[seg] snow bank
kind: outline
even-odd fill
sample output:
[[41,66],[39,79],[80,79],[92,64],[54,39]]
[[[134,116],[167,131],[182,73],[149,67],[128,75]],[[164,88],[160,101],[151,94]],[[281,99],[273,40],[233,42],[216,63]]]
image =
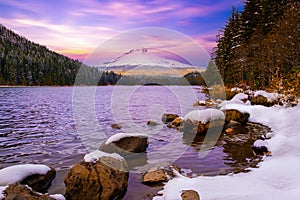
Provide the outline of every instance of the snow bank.
[[265,157],[263,162],[261,162],[259,168],[255,168],[250,172],[224,176],[187,178],[182,176],[169,181],[164,187],[163,193],[163,199],[170,200],[181,199],[180,194],[181,190],[195,189],[200,195],[201,199],[210,200],[224,199],[229,200],[251,200],[256,199],[279,200],[292,200],[299,199],[300,189],[300,177],[299,173],[300,165],[300,133],[299,135],[300,123],[296,122],[300,115],[300,106],[290,108],[274,107],[252,106],[235,104],[226,106],[238,106],[238,109],[249,112],[251,116],[251,121],[263,123],[272,129],[274,136],[268,142],[269,149],[272,153],[272,157]]
[[120,140],[120,139],[128,137],[149,137],[145,134],[133,133],[119,133],[117,134],[116,134],[107,139],[105,143],[106,145]]
[[272,102],[273,101],[277,100],[279,95],[277,94],[279,93],[269,93],[265,91],[259,90],[254,93],[254,97],[261,96],[262,96],[268,99],[268,101]]
[[124,158],[120,156],[120,155],[116,153],[111,153],[113,154],[103,152],[98,150],[96,150],[90,153],[85,155],[84,157],[84,161],[86,162],[90,162],[94,163],[98,161],[100,158],[105,157],[109,157],[122,161],[124,160]]
[[21,181],[25,178],[31,175],[35,174],[39,174],[43,175],[47,173],[50,169],[49,167],[45,165],[35,164],[25,164],[23,165],[16,165],[5,168],[0,170],[0,186],[5,186],[10,184],[17,183]]
[[4,186],[0,187],[0,200],[1,200],[5,198],[4,193],[4,192],[8,186]]
[[223,112],[219,110],[215,109],[206,109],[204,110],[195,110],[190,112],[184,116],[183,120],[193,120],[201,122],[205,124],[206,123],[210,121],[216,120],[219,119],[225,119],[225,116]]

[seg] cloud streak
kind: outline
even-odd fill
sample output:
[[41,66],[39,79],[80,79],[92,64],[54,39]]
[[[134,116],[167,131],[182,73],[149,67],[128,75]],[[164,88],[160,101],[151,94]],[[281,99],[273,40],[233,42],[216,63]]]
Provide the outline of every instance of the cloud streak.
[[[84,1],[78,0],[59,0],[47,1],[29,0],[25,2],[21,0],[12,0],[8,1],[0,0],[0,19],[2,24],[35,42],[45,45],[53,50],[73,58],[78,58],[82,60],[85,56],[104,41],[126,30],[144,27],[157,27],[170,28],[189,35],[203,46],[210,52],[215,43],[212,38],[217,33],[217,29],[211,25],[218,24],[225,21],[230,12],[232,4],[241,5],[240,1],[230,1],[221,0],[211,1],[205,0],[201,1],[157,0],[150,1],[134,0],[123,1],[93,0],[88,0]],[[153,42],[159,42],[159,38],[147,38]],[[161,46],[173,44],[161,41]]]

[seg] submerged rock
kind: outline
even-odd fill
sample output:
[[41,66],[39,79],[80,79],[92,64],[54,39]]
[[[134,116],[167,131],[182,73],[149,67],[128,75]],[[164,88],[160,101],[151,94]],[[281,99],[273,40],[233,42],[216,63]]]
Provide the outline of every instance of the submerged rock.
[[147,123],[148,126],[157,126],[158,124],[158,123],[152,120],[149,120]]
[[193,190],[183,190],[181,196],[182,200],[200,200],[200,197],[197,191]]
[[175,119],[179,117],[179,115],[175,114],[170,114],[166,113],[162,115],[162,119],[161,119],[163,123],[167,123],[171,122]]
[[64,182],[66,186],[66,199],[75,200],[90,199],[88,200],[110,199],[114,199],[118,197],[123,196],[126,192],[128,184],[128,179],[129,175],[126,162],[122,159],[118,159],[113,157],[106,157],[105,155],[94,162],[87,162],[83,161],[73,166],[65,178]]
[[[8,186],[4,192],[5,197],[4,200],[54,200],[57,198],[53,198],[49,195],[38,193],[34,191],[29,187],[24,185],[18,184],[12,184]],[[60,199],[64,199],[62,195],[60,195]]]

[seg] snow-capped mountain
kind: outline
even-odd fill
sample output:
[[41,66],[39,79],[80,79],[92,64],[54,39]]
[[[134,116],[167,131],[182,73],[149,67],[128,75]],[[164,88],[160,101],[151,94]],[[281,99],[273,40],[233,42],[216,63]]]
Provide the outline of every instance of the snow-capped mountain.
[[99,68],[100,69],[110,70],[124,74],[131,75],[165,75],[178,76],[196,70],[194,66],[176,61],[176,60],[169,59],[161,57],[149,52],[149,50],[145,48],[141,48],[137,49],[131,50],[123,54],[110,62],[106,62],[102,64]]

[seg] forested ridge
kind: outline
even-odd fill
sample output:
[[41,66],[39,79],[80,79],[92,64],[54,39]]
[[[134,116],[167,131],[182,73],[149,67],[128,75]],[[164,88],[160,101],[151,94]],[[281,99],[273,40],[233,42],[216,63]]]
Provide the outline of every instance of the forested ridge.
[[264,89],[268,88],[280,90],[298,90],[298,85],[300,74],[300,38],[299,34],[300,26],[300,2],[293,0],[283,0],[279,1],[269,0],[246,0],[244,8],[241,12],[233,8],[231,17],[228,20],[225,27],[217,34],[217,48],[214,50],[213,57],[226,86],[233,86],[242,81],[246,81],[250,86],[256,89]]
[[76,60],[71,59],[67,57],[50,50],[44,46],[32,42],[8,29],[0,24],[0,85],[22,85],[26,86],[43,85],[73,85],[79,69],[81,68],[81,75],[85,81],[80,83],[88,85],[95,84],[94,77],[100,77],[99,81],[99,85],[114,84],[121,76],[111,72],[101,72],[96,68],[87,66]]

